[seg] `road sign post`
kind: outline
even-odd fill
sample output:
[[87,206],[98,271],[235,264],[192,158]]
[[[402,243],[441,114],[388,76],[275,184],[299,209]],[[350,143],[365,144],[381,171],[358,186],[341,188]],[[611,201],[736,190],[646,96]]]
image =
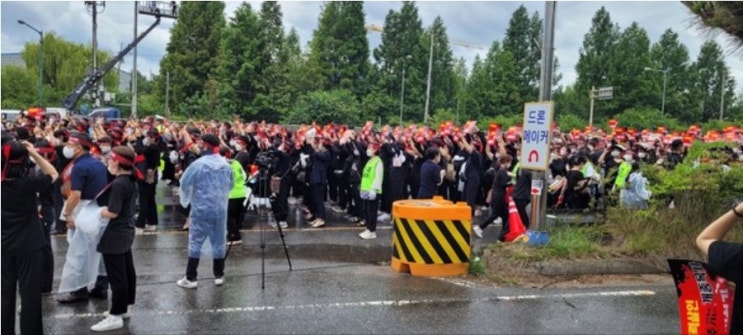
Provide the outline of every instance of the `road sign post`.
[[550,145],[552,141],[552,126],[554,110],[553,102],[549,101],[540,102],[526,103],[524,109],[524,115],[522,139],[521,154],[519,158],[521,168],[532,170],[536,171],[532,186],[532,191],[531,230],[538,230],[546,221],[546,198],[547,194],[544,190],[549,163]]

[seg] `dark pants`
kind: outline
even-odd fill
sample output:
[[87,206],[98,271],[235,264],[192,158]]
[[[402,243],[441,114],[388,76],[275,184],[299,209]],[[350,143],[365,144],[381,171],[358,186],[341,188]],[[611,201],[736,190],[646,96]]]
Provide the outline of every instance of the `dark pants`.
[[364,218],[367,230],[371,232],[375,232],[377,224],[377,212],[379,207],[380,199],[378,194],[376,200],[363,200],[364,208]]
[[55,214],[55,224],[54,229],[60,231],[66,231],[66,221],[60,219],[60,217],[64,203],[64,200],[61,193],[61,188],[60,181],[56,181],[53,185],[52,195],[53,199]]
[[520,217],[525,229],[528,229],[530,225],[530,222],[528,214],[526,210],[526,207],[530,204],[530,200],[528,199],[514,199],[514,201]]
[[41,284],[41,293],[50,293],[53,287],[54,267],[54,256],[51,245],[51,225],[45,221],[42,224],[43,231],[48,244],[42,248],[43,260],[43,270],[42,274],[40,278]]
[[170,151],[167,151],[163,153],[163,155],[164,165],[162,173],[162,179],[165,180],[170,180],[175,181],[175,165],[169,160]]
[[158,220],[157,209],[155,200],[156,188],[156,183],[150,184],[139,182],[139,205],[140,203],[139,214],[136,224],[137,227],[142,228],[146,225],[158,225]]
[[41,248],[27,254],[16,256],[8,256],[4,252],[1,257],[2,285],[2,315],[1,319],[2,325],[1,330],[2,334],[15,334],[16,308],[16,296],[19,292],[21,299],[20,328],[22,334],[43,334],[42,317],[41,284],[39,279],[43,272],[43,252]]
[[315,184],[311,185],[310,200],[312,204],[312,210],[314,215],[322,220],[326,219],[325,207],[324,203],[325,189],[325,184]]
[[336,202],[338,201],[339,191],[339,176],[335,174],[333,170],[329,169],[328,170],[328,197],[330,201]]
[[104,262],[109,279],[112,293],[111,298],[111,308],[109,312],[112,315],[120,315],[126,313],[129,305],[133,305],[135,301],[136,291],[136,274],[133,262],[132,253],[130,249],[128,252],[120,254],[102,254]]
[[509,228],[508,223],[508,206],[505,200],[503,195],[493,195],[494,198],[491,204],[490,213],[488,217],[480,224],[480,228],[484,229],[500,216],[502,223],[502,229],[498,239],[501,241],[505,241],[505,235],[508,231]]
[[243,198],[229,199],[228,205],[227,236],[227,241],[236,241],[241,240],[240,229],[242,226],[245,210],[245,206],[243,206],[245,199],[243,196]]
[[289,208],[288,207],[288,197],[291,185],[291,177],[286,176],[281,180],[279,192],[276,196],[271,205],[275,220],[279,222],[283,221],[287,221]]
[[[188,261],[186,273],[186,276],[189,281],[195,281],[197,278],[197,271],[200,259],[198,258],[189,258]],[[225,261],[224,257],[220,259],[213,259],[213,273],[216,278],[220,278],[224,276]]]
[[338,207],[343,209],[347,209],[351,201],[349,191],[349,185],[346,175],[339,175],[338,180]]
[[401,168],[391,168],[389,171],[389,178],[384,177],[384,180],[389,180],[389,182],[383,190],[381,207],[381,211],[390,214],[392,210],[392,205],[395,201],[403,199],[403,190],[405,186],[405,175]]
[[467,204],[471,209],[471,216],[475,218],[475,211],[477,208],[477,198],[479,193],[480,187],[480,180],[476,178],[474,179],[466,181],[464,187],[464,192],[463,196]]
[[364,213],[363,208],[362,199],[360,198],[359,183],[350,182],[348,190],[348,195],[349,199],[348,210],[349,215],[358,218],[363,218]]

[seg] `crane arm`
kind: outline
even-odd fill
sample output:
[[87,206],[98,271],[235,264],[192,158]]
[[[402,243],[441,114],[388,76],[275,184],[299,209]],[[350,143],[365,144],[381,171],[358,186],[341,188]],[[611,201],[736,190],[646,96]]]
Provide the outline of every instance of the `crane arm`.
[[155,22],[124,49],[119,54],[106,64],[102,68],[91,74],[87,75],[84,79],[70,94],[66,96],[62,103],[63,107],[69,110],[73,110],[82,96],[92,87],[94,86],[120,61],[140,42],[160,23],[160,17],[158,16]]

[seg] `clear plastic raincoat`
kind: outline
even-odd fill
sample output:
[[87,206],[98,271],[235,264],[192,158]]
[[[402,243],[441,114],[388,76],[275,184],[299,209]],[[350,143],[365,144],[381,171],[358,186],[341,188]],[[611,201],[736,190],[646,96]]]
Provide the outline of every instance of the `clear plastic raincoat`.
[[635,172],[629,175],[628,185],[620,191],[620,202],[623,207],[634,209],[646,209],[648,206],[648,200],[650,199],[651,193],[647,188],[647,179],[639,172]]
[[225,253],[227,213],[229,193],[233,186],[233,175],[231,167],[224,157],[214,154],[209,154],[199,158],[187,168],[181,179],[180,203],[184,208],[191,204],[189,236],[189,258],[200,258],[202,246],[208,237],[212,247],[213,258],[217,259],[224,258]]

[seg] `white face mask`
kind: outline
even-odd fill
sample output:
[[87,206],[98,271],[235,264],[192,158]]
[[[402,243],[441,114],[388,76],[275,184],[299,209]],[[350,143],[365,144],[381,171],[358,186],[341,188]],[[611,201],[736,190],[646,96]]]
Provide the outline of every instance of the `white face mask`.
[[639,152],[641,153],[638,153],[638,157],[641,158],[641,159],[646,157],[647,155],[647,154],[643,152]]
[[108,168],[108,172],[112,175],[116,175],[117,169],[118,168],[114,168],[110,163],[107,167]]
[[229,142],[230,146],[236,147],[234,146],[236,146],[236,142],[234,140],[230,140]]
[[630,161],[632,160],[632,156],[630,155],[624,155],[623,158],[625,161]]
[[175,151],[171,151],[169,155],[169,160],[170,158],[171,163],[176,164],[178,161],[178,153]]
[[367,149],[366,153],[368,154],[366,155],[370,157],[374,155],[375,151],[371,149]]
[[620,154],[620,152],[618,151],[612,151],[611,154],[612,157],[618,157]]
[[588,146],[587,147],[589,151],[593,151],[594,149],[594,147],[590,145]]
[[65,146],[63,149],[63,154],[65,158],[69,159],[73,158],[74,154],[74,150],[70,147],[69,146]]
[[150,145],[150,141],[149,138],[144,138],[142,142],[142,143],[144,146],[148,146]]
[[242,151],[244,149],[243,146],[244,145],[238,144],[233,145],[235,146],[236,151]]
[[111,147],[109,146],[101,146],[100,148],[102,153],[104,153],[105,154],[110,152],[111,151]]

